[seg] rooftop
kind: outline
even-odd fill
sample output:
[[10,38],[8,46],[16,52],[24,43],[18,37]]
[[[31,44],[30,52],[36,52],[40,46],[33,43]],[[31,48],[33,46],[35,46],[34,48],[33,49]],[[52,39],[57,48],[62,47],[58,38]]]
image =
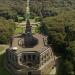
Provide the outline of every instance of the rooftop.
[[44,43],[43,38],[45,38],[47,37],[41,34],[38,34],[38,33],[34,35],[33,36],[38,39],[38,44],[31,48],[25,48],[21,46],[20,47],[18,43],[20,39],[23,39],[19,37],[20,38],[15,37],[13,40],[12,47],[14,47],[12,48],[17,47],[16,52],[17,53],[19,53],[25,51],[35,51],[40,52],[40,53],[48,48],[48,46],[45,46]]

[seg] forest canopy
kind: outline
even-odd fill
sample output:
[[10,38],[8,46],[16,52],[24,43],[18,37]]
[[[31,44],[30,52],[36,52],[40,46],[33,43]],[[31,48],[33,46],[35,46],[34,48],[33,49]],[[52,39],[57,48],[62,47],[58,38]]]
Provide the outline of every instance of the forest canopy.
[[75,75],[75,10],[71,10],[73,11],[65,11],[57,15],[58,16],[47,17],[43,19],[43,23],[41,24],[42,28],[41,26],[41,31],[46,30],[48,30],[43,33],[47,35],[48,35],[48,42],[52,47],[56,55],[61,57],[60,61],[59,59],[59,64],[57,72],[57,75]]
[[[53,16],[58,14],[64,11],[70,11],[75,9],[75,0],[44,0],[46,1],[40,0],[42,1],[38,0],[30,0],[30,12],[31,10],[31,15],[32,17],[36,15],[40,15],[40,11],[43,15],[44,16],[46,17],[47,16]],[[18,17],[19,16],[23,16],[21,17],[25,18],[25,15],[26,11],[25,13],[26,7],[26,0],[0,0],[0,16],[7,18],[5,19],[10,19],[10,18],[15,20],[16,22]],[[35,1],[33,2],[31,2],[31,1]]]

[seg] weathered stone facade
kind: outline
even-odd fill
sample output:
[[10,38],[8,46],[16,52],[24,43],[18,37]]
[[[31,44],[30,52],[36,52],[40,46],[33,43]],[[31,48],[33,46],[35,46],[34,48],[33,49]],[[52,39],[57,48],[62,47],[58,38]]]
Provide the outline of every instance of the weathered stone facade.
[[8,66],[9,70],[12,70],[10,71],[14,73],[12,74],[19,75],[44,75],[49,74],[50,70],[54,67],[55,63],[55,57],[53,53],[51,48],[47,46],[46,48],[43,48],[42,52],[37,52],[40,50],[36,51],[37,50],[33,51],[23,51],[19,53],[15,53],[17,52],[11,48],[12,49],[8,48],[6,51],[7,61],[7,68]]
[[[47,37],[45,35],[37,33],[34,35],[32,34],[31,27],[29,19],[29,9],[27,6],[27,13],[28,11],[27,20],[25,32],[26,33],[20,34],[17,36],[13,36],[13,40],[11,40],[10,45],[8,49],[6,49],[6,66],[7,70],[11,72],[12,75],[48,75],[51,69],[54,67],[55,63],[55,57],[53,53],[52,49],[47,43]],[[29,2],[28,5],[29,7]]]

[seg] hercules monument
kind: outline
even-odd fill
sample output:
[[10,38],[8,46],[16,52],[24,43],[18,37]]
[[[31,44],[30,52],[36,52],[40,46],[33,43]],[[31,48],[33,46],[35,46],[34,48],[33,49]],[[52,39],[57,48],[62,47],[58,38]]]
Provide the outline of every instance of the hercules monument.
[[10,38],[10,44],[9,48],[6,49],[6,54],[5,52],[6,58],[6,69],[13,75],[48,75],[51,69],[54,67],[55,63],[55,57],[52,51],[52,49],[47,43],[47,37],[45,35],[37,33],[34,35],[32,33],[32,29],[30,21],[30,16],[29,18],[30,14],[30,10],[29,5],[30,1],[28,0],[27,0],[26,15],[27,15],[26,20],[25,30],[24,33],[20,34],[19,35],[14,37],[14,36]]

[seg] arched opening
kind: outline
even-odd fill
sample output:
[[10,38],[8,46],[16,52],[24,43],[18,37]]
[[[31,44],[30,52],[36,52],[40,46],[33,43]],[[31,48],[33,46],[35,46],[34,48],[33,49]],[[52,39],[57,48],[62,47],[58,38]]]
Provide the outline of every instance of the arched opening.
[[32,75],[32,73],[30,72],[28,72],[28,75]]

